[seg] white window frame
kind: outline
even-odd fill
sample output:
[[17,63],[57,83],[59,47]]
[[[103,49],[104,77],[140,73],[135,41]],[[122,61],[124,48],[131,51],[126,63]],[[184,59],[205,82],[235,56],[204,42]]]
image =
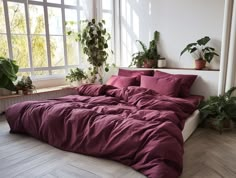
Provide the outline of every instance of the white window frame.
[[[78,65],[68,65],[67,52],[66,34],[66,30],[64,25],[62,25],[63,34],[58,36],[62,36],[63,38],[64,51],[64,55],[65,65],[63,66],[52,66],[51,62],[50,43],[50,36],[56,36],[58,35],[51,35],[49,32],[49,26],[47,25],[49,20],[48,17],[48,11],[47,7],[53,7],[60,8],[62,16],[62,24],[65,24],[65,9],[73,9],[77,10],[77,20],[81,19],[80,18],[80,12],[83,10],[82,7],[77,4],[77,6],[66,5],[64,2],[67,0],[61,0],[61,4],[49,3],[43,0],[43,2],[30,0],[3,0],[4,11],[6,27],[6,34],[7,38],[9,58],[13,59],[12,40],[9,18],[8,7],[8,2],[22,3],[24,5],[26,25],[26,29],[27,33],[22,35],[26,35],[28,44],[29,64],[29,68],[20,68],[19,72],[30,72],[31,74],[35,71],[39,71],[44,70],[49,72],[49,76],[42,76],[42,78],[37,78],[33,76],[32,77],[33,82],[40,88],[44,87],[48,87],[58,85],[66,85],[65,79],[65,75],[52,75],[52,70],[63,69],[68,72],[70,68],[74,68],[81,65],[81,52],[79,44],[78,48],[79,58]],[[46,44],[48,67],[33,67],[33,62],[31,38],[34,34],[31,34],[30,30],[29,17],[29,12],[28,5],[33,5],[42,6],[44,10],[45,34]],[[112,44],[112,50],[116,49],[115,54],[113,58],[116,63],[115,59],[119,59],[120,51],[119,53],[119,48],[116,47],[118,43],[117,36],[116,28],[119,23],[115,23],[117,15],[117,9],[115,8],[120,1],[113,0],[113,9],[111,13],[113,13],[113,22],[112,27],[113,25],[112,39],[113,37]],[[101,12],[107,10],[103,10],[101,4],[101,0],[93,0],[93,18],[100,20],[101,18]],[[55,82],[50,83],[51,80]],[[54,81],[57,80],[58,78],[58,82]],[[79,31],[79,24],[78,29]],[[76,2],[79,3],[79,1]]]

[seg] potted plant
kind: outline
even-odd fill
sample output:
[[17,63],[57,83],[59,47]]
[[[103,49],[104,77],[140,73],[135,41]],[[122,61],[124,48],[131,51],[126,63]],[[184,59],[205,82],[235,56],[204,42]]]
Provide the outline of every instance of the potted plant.
[[186,52],[188,52],[193,55],[193,56],[195,59],[195,69],[200,70],[204,68],[205,68],[206,62],[210,63],[215,56],[220,56],[214,51],[216,50],[212,47],[206,46],[206,44],[210,41],[210,37],[206,36],[202,38],[193,43],[188,44],[182,51],[180,55],[181,56]]
[[21,90],[22,92],[23,90],[23,94],[27,95],[28,94],[32,94],[34,89],[35,89],[35,86],[34,86],[32,81],[30,77],[28,76],[23,76],[20,81],[17,82],[16,87],[19,94]]
[[92,83],[99,81],[101,84],[103,81],[102,75],[103,67],[105,67],[105,71],[109,70],[108,66],[106,63],[107,59],[109,55],[108,50],[108,42],[111,38],[110,34],[107,31],[105,27],[105,21],[103,20],[97,22],[95,21],[97,20],[93,19],[91,21],[87,20],[83,21],[81,21],[81,25],[85,27],[79,33],[71,31],[66,32],[69,35],[74,35],[76,41],[80,41],[82,45],[83,52],[88,56],[87,61],[92,65],[92,69],[90,72],[91,77],[90,79]]
[[233,121],[236,117],[236,97],[231,95],[236,89],[236,87],[232,87],[232,88],[228,90],[225,94],[218,96],[212,96],[207,100],[202,102],[199,107],[200,112],[200,116],[204,123],[220,131],[220,133],[225,129],[230,129],[234,126]]
[[140,45],[142,47],[142,51],[137,52],[132,55],[132,60],[130,66],[136,65],[134,66],[139,67],[143,67],[148,68],[157,67],[157,61],[160,57],[159,53],[158,55],[157,45],[159,41],[159,37],[160,35],[158,31],[155,31],[154,34],[154,38],[149,43],[149,48],[147,48],[147,47],[142,41],[138,40],[137,41]]
[[19,67],[14,60],[12,60],[8,58],[0,57],[0,88],[5,89],[12,91],[16,91],[16,88],[14,84],[13,83],[17,78],[17,76],[16,75],[19,69]]
[[70,81],[72,84],[72,85],[77,86],[81,84],[84,79],[87,79],[87,76],[82,69],[78,68],[74,68],[76,69],[70,69],[70,71],[66,77],[66,80]]

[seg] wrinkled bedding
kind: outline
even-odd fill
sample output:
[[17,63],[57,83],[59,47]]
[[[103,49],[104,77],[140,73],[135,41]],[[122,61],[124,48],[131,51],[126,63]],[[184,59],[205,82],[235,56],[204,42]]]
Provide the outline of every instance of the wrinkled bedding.
[[77,88],[78,95],[71,95],[55,99],[40,101],[29,101],[16,104],[8,108],[6,112],[6,117],[11,129],[11,133],[22,133],[30,135],[60,149],[83,154],[115,160],[129,166],[150,178],[175,178],[179,177],[182,171],[183,141],[181,131],[183,128],[185,119],[196,109],[197,106],[185,99],[163,96],[151,90],[139,87],[131,87],[119,89],[106,85],[85,85]]

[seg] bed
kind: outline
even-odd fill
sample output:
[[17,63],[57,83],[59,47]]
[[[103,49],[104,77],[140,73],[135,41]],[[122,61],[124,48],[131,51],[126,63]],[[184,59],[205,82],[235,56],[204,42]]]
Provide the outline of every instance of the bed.
[[[142,77],[132,76],[128,79],[123,77],[117,81],[117,77],[113,77],[107,85],[84,85],[76,89],[78,95],[71,95],[55,99],[40,101],[29,101],[16,104],[8,108],[6,112],[6,118],[10,126],[11,133],[18,133],[27,134],[48,143],[53,146],[63,150],[101,158],[109,159],[131,167],[135,170],[150,178],[160,178],[164,177],[173,178],[179,177],[182,171],[182,161],[184,140],[188,138],[192,131],[198,121],[198,113],[196,110],[197,106],[202,98],[198,96],[190,96],[183,98],[168,95],[173,95],[176,93],[176,86],[171,90],[160,85],[162,81],[166,82],[166,77],[160,79],[158,85],[161,86],[158,92],[142,84]],[[130,82],[134,84],[141,80],[140,86],[131,86]],[[174,81],[167,79],[171,86],[180,80]],[[167,92],[168,96],[161,94],[163,92]],[[145,78],[148,84],[150,78]],[[137,176],[142,176],[138,173]],[[185,125],[189,126],[184,128]]]

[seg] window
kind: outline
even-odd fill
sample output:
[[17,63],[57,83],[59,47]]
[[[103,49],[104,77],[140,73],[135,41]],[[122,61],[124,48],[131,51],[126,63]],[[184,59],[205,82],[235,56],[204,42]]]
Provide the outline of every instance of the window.
[[[19,76],[26,75],[34,76],[32,78],[47,78],[54,75],[54,76],[59,75],[63,76],[68,72],[70,68],[81,67],[86,67],[86,61],[81,59],[85,57],[82,53],[78,42],[75,42],[74,38],[66,35],[66,29],[64,25],[66,21],[74,21],[85,20],[88,13],[92,13],[95,5],[91,4],[100,2],[101,6],[98,10],[101,15],[100,17],[106,21],[106,26],[110,34],[114,35],[113,16],[113,0],[90,1],[90,4],[85,0],[0,0],[0,39],[1,41],[0,56],[8,57],[17,61],[17,63],[20,67]],[[110,42],[110,48],[114,49],[114,43]],[[75,25],[74,29],[79,30],[79,25]],[[109,59],[110,63],[114,56]]]
[[80,16],[82,13],[84,19],[83,10],[78,0],[10,0],[0,0],[0,39],[1,41],[0,56],[4,56],[9,57],[17,61],[17,62],[20,67],[19,75],[25,75],[25,74],[37,77],[41,76],[58,75],[64,74],[71,68],[78,66],[80,62],[79,46],[74,39],[66,35],[64,23],[67,21],[77,21],[81,19]]
[[[101,0],[101,12],[100,10],[101,15],[101,19],[105,20],[106,24],[106,28],[107,30],[110,34],[112,38],[115,38],[114,27],[114,1],[112,0]],[[114,39],[112,40],[110,40],[108,46],[109,44],[109,49],[112,49],[114,52]],[[114,62],[114,54],[110,53],[109,56],[108,63],[110,63]]]

